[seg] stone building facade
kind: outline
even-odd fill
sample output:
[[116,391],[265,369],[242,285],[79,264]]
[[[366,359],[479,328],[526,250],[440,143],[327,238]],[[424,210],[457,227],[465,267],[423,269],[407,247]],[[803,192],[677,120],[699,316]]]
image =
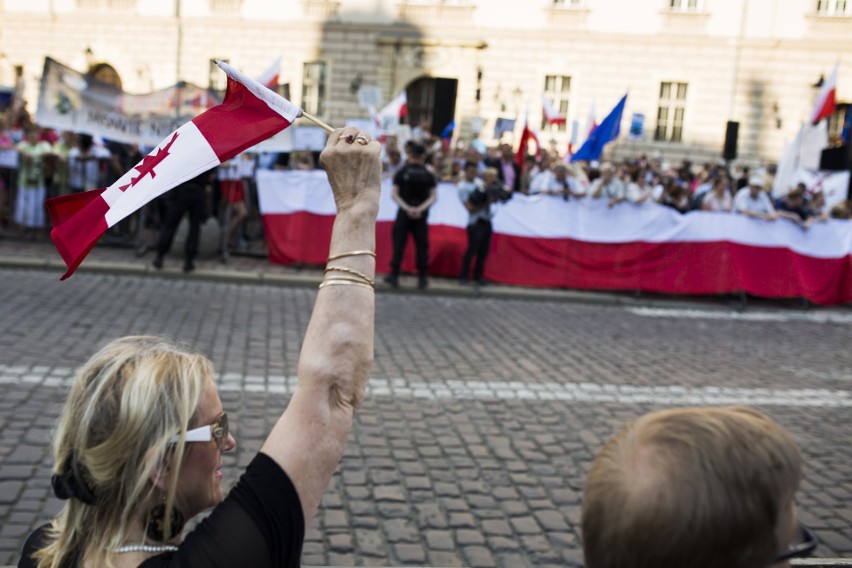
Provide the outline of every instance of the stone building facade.
[[[358,103],[359,87],[379,86],[386,102],[405,89],[415,118],[426,120],[437,133],[454,117],[456,138],[464,142],[478,136],[490,144],[496,118],[517,118],[515,140],[526,115],[545,145],[564,153],[574,119],[583,130],[593,104],[598,121],[628,92],[621,141],[609,150],[619,155],[643,153],[673,158],[713,159],[721,156],[727,120],[739,122],[738,153],[741,160],[777,160],[786,140],[791,139],[807,116],[817,91],[815,84],[838,64],[838,101],[852,100],[852,2],[841,0],[93,0],[0,0],[0,86],[23,76],[28,101],[35,101],[44,56],[49,56],[82,71],[95,68],[130,92],[145,92],[169,86],[180,78],[200,85],[219,85],[223,78],[211,69],[210,58],[224,58],[249,74],[258,74],[277,57],[282,57],[281,81],[288,84],[290,98],[332,125],[342,125],[346,119],[368,116]],[[569,117],[567,127],[543,126],[541,99],[543,93]],[[644,115],[644,132],[638,141],[625,136],[634,113]],[[842,117],[839,112],[830,127],[839,130]]]

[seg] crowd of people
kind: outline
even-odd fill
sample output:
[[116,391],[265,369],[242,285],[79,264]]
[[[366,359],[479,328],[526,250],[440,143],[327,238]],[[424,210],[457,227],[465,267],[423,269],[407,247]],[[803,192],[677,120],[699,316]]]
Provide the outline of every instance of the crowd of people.
[[[398,287],[400,266],[408,234],[413,236],[418,260],[418,287],[428,286],[428,209],[435,200],[437,183],[457,183],[462,203],[470,214],[468,229],[469,245],[463,260],[458,281],[484,285],[484,265],[491,239],[492,204],[519,195],[544,195],[567,200],[591,198],[606,199],[611,208],[623,202],[644,206],[666,206],[682,214],[691,211],[729,212],[767,220],[785,219],[804,228],[828,219],[850,219],[852,210],[849,200],[827,207],[822,191],[799,183],[778,199],[772,197],[773,167],[754,169],[738,165],[732,168],[724,162],[695,164],[685,161],[677,165],[646,157],[603,163],[571,162],[545,148],[526,156],[521,165],[511,144],[503,143],[488,147],[479,142],[452,146],[424,129],[415,129],[419,136],[400,144],[393,135],[382,140],[383,176],[393,179],[393,198],[400,207],[393,231],[394,255],[387,284]],[[100,139],[92,136],[37,127],[23,110],[14,116],[0,115],[0,152],[16,152],[18,159],[14,168],[0,161],[0,230],[29,239],[46,238],[49,225],[43,202],[48,198],[108,186],[142,159],[144,148]],[[245,248],[250,237],[245,229],[250,210],[257,212],[256,192],[251,192],[255,169],[316,170],[318,153],[302,150],[282,153],[245,154],[218,167],[214,174],[189,181],[183,191],[172,191],[145,208],[145,226],[159,232],[147,246],[157,252],[152,266],[161,269],[182,216],[189,214],[190,230],[185,246],[183,270],[191,272],[198,249],[199,227],[210,214],[220,218],[224,250]]]
[[640,206],[665,206],[682,214],[692,211],[732,213],[770,221],[785,219],[806,229],[814,223],[834,219],[851,219],[852,205],[847,199],[828,209],[823,191],[798,183],[778,199],[771,194],[775,172],[773,166],[752,171],[743,165],[731,168],[724,162],[696,165],[686,160],[676,167],[644,156],[615,163],[573,163],[543,149],[538,156],[528,155],[521,166],[511,144],[501,144],[490,148],[473,145],[450,150],[444,142],[427,135],[420,139],[407,141],[402,147],[392,138],[386,141],[383,151],[383,173],[393,181],[393,198],[400,208],[395,221],[392,238],[394,249],[391,273],[385,280],[392,288],[399,286],[399,268],[408,233],[413,235],[417,260],[418,288],[428,286],[425,262],[428,257],[428,209],[435,201],[435,188],[438,183],[457,184],[460,201],[469,213],[467,229],[468,241],[459,276],[459,284],[466,285],[473,281],[480,286],[487,284],[483,276],[493,229],[491,221],[494,203],[508,201],[514,195],[543,195],[563,199],[606,199],[610,208],[624,202]]
[[[326,267],[298,360],[298,388],[239,481],[227,497],[222,486],[222,455],[237,446],[215,383],[210,359],[159,337],[128,337],[111,340],[78,370],[53,436],[53,494],[64,501],[61,512],[26,538],[19,567],[98,566],[136,567],[173,566],[299,566],[305,532],[346,449],[355,413],[364,401],[373,358],[375,303],[374,295],[376,226],[381,188],[380,146],[368,134],[349,127],[332,132],[322,156],[337,208]],[[583,548],[588,568],[658,568],[664,566],[755,568],[784,565],[789,558],[810,554],[818,545],[814,534],[798,522],[795,499],[802,475],[802,455],[793,438],[768,416],[746,407],[677,409],[651,413],[630,423],[600,450],[588,474],[582,509]],[[212,507],[213,512],[188,532],[184,523]],[[469,182],[476,163],[470,160],[464,169]],[[434,180],[418,175],[421,186]],[[406,183],[398,171],[394,184]]]

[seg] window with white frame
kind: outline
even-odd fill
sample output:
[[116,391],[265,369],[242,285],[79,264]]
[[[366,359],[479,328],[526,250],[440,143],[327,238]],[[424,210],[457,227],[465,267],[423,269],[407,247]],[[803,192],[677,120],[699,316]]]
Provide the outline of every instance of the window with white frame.
[[820,16],[824,16],[835,17],[852,15],[852,11],[850,11],[850,0],[817,0],[817,14]]
[[301,105],[304,110],[310,114],[318,115],[322,115],[324,111],[324,102],[326,90],[326,64],[323,60],[313,62],[305,62],[303,68],[302,93]]
[[403,4],[416,4],[435,5],[439,4],[450,5],[460,5],[464,6],[472,4],[472,0],[404,0]]
[[77,8],[84,10],[109,10],[128,11],[135,10],[139,0],[76,0]]
[[211,12],[218,13],[230,13],[239,12],[242,8],[243,0],[209,0],[209,4]]
[[681,142],[683,137],[683,127],[687,95],[687,83],[677,82],[661,82],[660,86],[657,119],[654,139],[658,141]]
[[[562,117],[568,117],[570,95],[571,77],[563,75],[545,75],[544,95],[551,104],[553,109],[559,113]],[[564,121],[563,123],[550,125],[551,131],[566,131],[566,125]],[[543,131],[548,125],[546,116],[543,115],[541,127]]]
[[697,12],[703,10],[703,0],[668,0],[670,10],[676,12]]

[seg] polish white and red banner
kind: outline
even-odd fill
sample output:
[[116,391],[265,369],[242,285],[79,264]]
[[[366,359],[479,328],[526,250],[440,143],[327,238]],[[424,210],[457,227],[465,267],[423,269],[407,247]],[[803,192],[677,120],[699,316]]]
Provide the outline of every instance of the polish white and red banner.
[[68,268],[62,279],[69,278],[104,232],[158,196],[233,157],[244,150],[288,127],[302,113],[299,108],[221,61],[219,65],[228,75],[227,91],[223,103],[209,109],[174,131],[137,165],[108,188],[63,196],[45,201],[54,227],[50,236]]
[[[787,220],[765,221],[734,214],[697,212],[681,215],[668,208],[654,204],[638,206],[626,202],[608,209],[606,200],[568,200],[552,196],[517,196],[496,210],[491,251],[486,266],[486,278],[494,282],[526,286],[608,290],[636,290],[674,294],[725,294],[743,291],[753,295],[775,298],[802,297],[822,305],[852,302],[852,222],[834,220],[815,224],[807,230]],[[260,171],[257,178],[270,260],[282,264],[305,263],[322,265],[326,260],[335,210],[331,191],[324,173]],[[467,214],[453,184],[439,184],[437,202],[430,210],[430,273],[457,278],[466,245]],[[388,271],[392,251],[391,228],[397,209],[390,196],[390,181],[384,181],[377,233],[377,271]],[[414,251],[410,244],[403,262],[403,270],[415,272]]]

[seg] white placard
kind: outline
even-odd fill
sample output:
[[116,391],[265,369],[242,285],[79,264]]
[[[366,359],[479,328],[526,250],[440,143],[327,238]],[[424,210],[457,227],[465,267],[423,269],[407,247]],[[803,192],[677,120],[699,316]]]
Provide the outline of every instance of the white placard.
[[368,132],[374,139],[377,135],[377,129],[376,125],[374,121],[370,119],[356,118],[351,118],[346,120],[345,125],[354,127],[361,131]]
[[6,150],[0,150],[0,168],[17,169],[19,166],[19,155],[17,151],[12,149]]
[[322,151],[325,147],[327,136],[326,132],[323,128],[316,126],[308,126],[304,127],[294,127],[293,132],[293,146],[295,150],[299,150]]
[[483,122],[484,122],[482,117],[472,117],[470,120],[470,127],[471,131],[475,136],[481,134],[483,127]]
[[377,108],[381,106],[383,103],[382,91],[380,87],[374,86],[364,86],[359,89],[357,94],[360,107],[365,108],[372,106]]

